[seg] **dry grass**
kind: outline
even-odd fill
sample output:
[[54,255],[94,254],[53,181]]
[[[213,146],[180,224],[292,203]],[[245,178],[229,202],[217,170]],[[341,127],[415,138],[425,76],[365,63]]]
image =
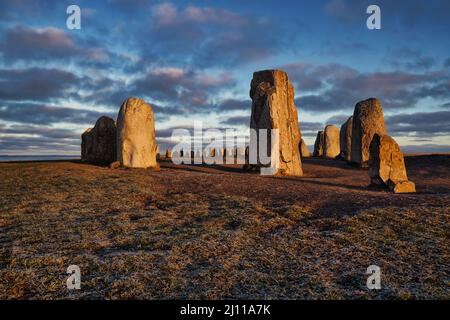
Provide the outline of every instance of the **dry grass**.
[[[449,194],[446,186],[418,185],[424,194],[397,196],[385,192],[366,190],[363,171],[341,167],[325,166],[318,160],[310,160],[304,168],[316,174],[296,179],[273,179],[247,174],[194,167],[176,167],[164,163],[160,172],[141,170],[116,170],[74,163],[0,164],[0,299],[212,299],[371,299],[378,298],[423,299],[450,298],[449,209]],[[373,263],[382,268],[382,291],[369,291],[366,286],[366,268]],[[82,291],[66,290],[66,268],[73,263],[79,265],[82,273]],[[329,179],[323,176],[326,172],[331,173]]]

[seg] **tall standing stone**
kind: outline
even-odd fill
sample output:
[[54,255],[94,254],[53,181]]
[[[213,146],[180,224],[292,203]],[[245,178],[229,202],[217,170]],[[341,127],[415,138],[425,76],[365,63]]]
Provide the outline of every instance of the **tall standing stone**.
[[375,134],[370,145],[369,172],[372,185],[384,186],[388,187],[396,193],[400,193],[415,192],[415,186],[413,182],[408,181],[404,159],[404,158],[399,146],[393,138],[387,135],[383,135]]
[[324,130],[323,156],[327,158],[330,158],[335,159],[340,153],[340,129],[333,125],[327,125]]
[[373,136],[377,133],[381,135],[387,134],[387,131],[385,127],[383,112],[380,101],[375,98],[371,98],[361,101],[356,104],[353,116],[352,129],[351,156],[351,161],[362,167],[367,167],[369,159],[369,149]]
[[108,164],[108,165],[116,160],[116,125],[113,119],[102,115],[96,122],[95,126],[86,130],[82,135],[81,158],[84,161],[96,164]]
[[167,148],[165,158],[167,159],[171,159],[172,157],[172,150],[169,148]]
[[319,157],[323,156],[323,152],[324,136],[324,132],[322,131],[318,131],[315,142],[314,147],[313,156],[315,157]]
[[300,152],[300,154],[302,158],[311,157],[310,152],[304,140],[302,138],[300,142],[300,148],[299,146]]
[[341,126],[340,133],[340,141],[341,157],[343,160],[350,161],[351,159],[351,148],[352,132],[352,128],[353,116],[352,116],[347,119],[347,121]]
[[144,100],[137,98],[129,98],[122,104],[117,121],[117,154],[118,160],[124,167],[141,168],[157,167],[156,154],[157,149],[155,139],[154,115],[151,107]]
[[101,116],[97,121],[93,129],[92,128],[93,148],[92,157],[91,161],[95,163],[105,164],[109,164],[116,161],[116,124],[114,120],[105,116]]
[[[277,173],[283,175],[301,175],[303,174],[299,151],[300,133],[298,122],[297,110],[294,101],[294,89],[285,71],[277,70],[265,70],[265,71],[254,72],[249,95],[252,100],[252,111],[251,115],[250,128],[256,130],[256,137],[250,138],[250,143],[256,151],[260,139],[260,129],[268,129],[267,140],[267,155],[271,155],[271,142],[270,129],[278,129],[279,135],[279,146],[277,151],[279,151],[278,169]],[[258,165],[260,163],[258,154]]]

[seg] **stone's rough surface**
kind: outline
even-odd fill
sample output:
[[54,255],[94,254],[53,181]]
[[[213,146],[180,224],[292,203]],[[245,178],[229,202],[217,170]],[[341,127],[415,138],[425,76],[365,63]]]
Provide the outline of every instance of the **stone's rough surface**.
[[152,109],[144,100],[136,98],[129,98],[122,104],[117,121],[117,159],[124,167],[141,168],[157,167],[156,154],[157,149],[155,139],[154,116]]
[[341,158],[344,160],[350,161],[351,159],[351,149],[352,131],[352,127],[353,117],[352,116],[348,118],[348,120],[341,126],[340,133],[340,140]]
[[285,71],[277,70],[265,70],[265,71],[254,72],[249,95],[252,100],[252,111],[251,115],[250,128],[257,130],[257,137],[250,138],[250,144],[255,145],[260,141],[260,129],[265,129],[269,130],[267,136],[267,154],[270,155],[271,143],[270,129],[278,129],[279,135],[279,157],[278,174],[283,175],[301,175],[303,174],[299,151],[299,145],[301,137],[298,122],[297,110],[294,101],[294,89]]
[[105,116],[101,116],[97,121],[92,131],[93,139],[93,149],[92,162],[109,164],[116,161],[116,124],[114,120]]
[[109,164],[116,160],[116,125],[113,119],[103,116],[98,119],[94,127],[88,129],[82,134],[81,157],[83,161],[98,164]]
[[86,162],[90,161],[90,158],[93,153],[93,143],[92,128],[87,128],[80,138],[82,138],[81,149],[81,160]]
[[301,139],[300,144],[300,154],[302,158],[311,157],[310,152],[306,144],[303,139]]
[[408,181],[404,159],[403,155],[394,139],[387,135],[383,135],[375,134],[370,145],[369,172],[371,184],[384,186],[388,187],[396,193],[415,192],[407,190],[415,190],[415,187],[413,183]]
[[327,125],[325,128],[324,133],[323,152],[323,156],[327,158],[331,158],[333,159],[340,155],[340,129],[333,125]]
[[313,156],[315,157],[319,157],[323,156],[324,135],[324,132],[322,131],[318,131],[318,134],[317,134],[314,146]]
[[375,98],[371,98],[357,103],[354,111],[352,123],[351,157],[351,161],[358,164],[362,167],[367,167],[369,158],[369,147],[375,133],[382,135],[387,134],[381,103]]
[[393,188],[391,188],[394,193],[415,193],[416,191],[415,184],[411,181],[402,181],[393,186]]

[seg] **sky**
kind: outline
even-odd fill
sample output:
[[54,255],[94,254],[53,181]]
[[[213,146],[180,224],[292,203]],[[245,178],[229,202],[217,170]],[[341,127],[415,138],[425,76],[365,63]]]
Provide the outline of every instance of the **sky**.
[[[317,132],[327,124],[341,125],[353,112],[355,103],[375,96],[381,101],[389,134],[396,139],[404,152],[450,152],[450,21],[447,16],[450,11],[450,1],[392,0],[369,1],[361,0],[324,0],[320,1],[254,0],[163,1],[125,0],[82,1],[9,0],[0,2],[0,155],[80,155],[80,135],[101,116],[106,115],[116,119],[120,106],[125,99],[132,96],[144,98],[154,110],[157,141],[163,151],[171,142],[172,131],[177,128],[191,128],[195,121],[202,121],[205,128],[235,129],[243,135],[247,132],[250,120],[251,106],[249,91],[253,72],[266,69],[281,69],[287,72],[294,86],[302,135],[311,150]],[[366,8],[372,4],[379,5],[381,12],[381,30],[368,30]],[[73,3],[81,8],[81,29],[68,30],[66,8]]]

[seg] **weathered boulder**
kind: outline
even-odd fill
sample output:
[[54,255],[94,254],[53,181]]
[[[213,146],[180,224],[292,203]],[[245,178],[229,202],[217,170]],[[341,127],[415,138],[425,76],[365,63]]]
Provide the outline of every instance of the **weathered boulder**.
[[313,156],[315,157],[319,157],[323,156],[324,135],[324,132],[322,131],[318,131],[315,142],[314,147]]
[[117,157],[119,162],[125,167],[140,168],[157,168],[156,153],[157,149],[155,139],[154,114],[151,106],[141,99],[137,98],[128,98],[122,105],[120,109],[117,121]]
[[[277,174],[284,175],[301,175],[303,174],[298,145],[301,137],[298,122],[297,110],[294,101],[294,89],[285,71],[277,70],[265,70],[265,71],[254,72],[249,95],[252,100],[252,111],[251,115],[250,128],[256,130],[256,138],[251,136],[250,143],[253,150],[258,150],[260,138],[260,129],[267,129],[267,155],[271,157],[271,140],[270,129],[278,129],[279,137],[278,142],[278,150],[279,154],[278,159],[273,160],[279,164],[270,163],[271,167],[278,166]],[[262,166],[258,155],[257,166]]]
[[333,125],[327,125],[324,130],[323,154],[324,157],[329,158],[335,159],[340,153],[340,129]]
[[300,154],[302,158],[311,157],[310,152],[306,144],[303,139],[301,139],[300,144]]
[[411,181],[403,181],[399,182],[393,186],[391,186],[391,190],[395,193],[415,193],[416,191],[415,184]]
[[350,161],[351,159],[351,149],[352,131],[352,127],[353,117],[352,116],[348,118],[348,120],[341,126],[340,133],[340,141],[341,157],[343,160]]
[[116,124],[114,120],[105,116],[101,116],[97,121],[92,131],[93,139],[93,152],[92,161],[98,163],[109,164],[115,161],[117,156],[116,149]]
[[93,153],[93,143],[92,128],[87,128],[81,137],[82,142],[81,145],[81,160],[84,161],[89,162]]
[[96,122],[94,128],[86,130],[82,135],[81,157],[83,161],[85,161],[96,164],[108,164],[108,165],[116,160],[116,125],[113,119],[102,115]]
[[370,98],[366,100],[361,101],[356,104],[353,116],[352,125],[351,159],[351,161],[362,167],[367,167],[369,158],[369,148],[373,137],[376,133],[381,135],[388,134],[385,125],[383,111],[379,100],[375,98]]
[[371,183],[372,185],[383,186],[387,187],[396,193],[415,192],[415,187],[412,182],[408,181],[404,159],[404,158],[399,146],[392,137],[385,135],[374,134],[370,147],[369,168],[369,172]]

